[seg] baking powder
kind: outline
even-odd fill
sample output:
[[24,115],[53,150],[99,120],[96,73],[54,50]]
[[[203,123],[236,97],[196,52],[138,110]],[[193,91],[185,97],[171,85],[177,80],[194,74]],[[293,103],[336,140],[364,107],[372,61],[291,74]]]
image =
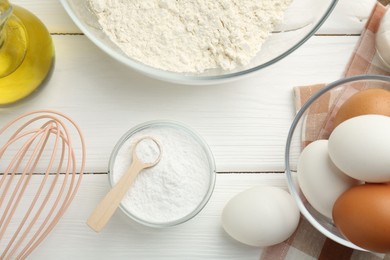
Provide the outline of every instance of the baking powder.
[[178,1],[174,0],[89,0],[92,8],[96,14],[103,31],[108,35],[110,39],[120,47],[122,51],[130,57],[153,67],[174,72],[190,72],[199,73],[209,69],[218,68],[230,70],[242,65],[247,65],[258,52],[265,41],[277,24],[281,22],[284,12],[293,0],[182,0]]
[[141,162],[147,164],[152,164],[157,162],[159,157],[161,153],[159,145],[156,141],[147,136],[146,135],[145,139],[140,139],[140,140],[136,145],[135,150],[135,154],[139,160]]
[[[144,221],[152,223],[165,223],[174,221],[184,217],[194,211],[202,201],[208,192],[211,180],[212,170],[205,150],[195,138],[183,130],[167,125],[156,126],[158,127],[146,128],[136,133],[123,143],[116,156],[112,170],[114,184],[118,181],[123,174],[127,171],[131,163],[131,150],[134,143],[143,136],[150,136],[156,139],[160,144],[162,153],[160,162],[155,166],[141,171],[124,198],[121,203],[124,208],[131,214]],[[155,148],[144,146],[145,150],[137,150],[137,155],[141,158],[149,158],[149,154],[154,154],[159,148]]]

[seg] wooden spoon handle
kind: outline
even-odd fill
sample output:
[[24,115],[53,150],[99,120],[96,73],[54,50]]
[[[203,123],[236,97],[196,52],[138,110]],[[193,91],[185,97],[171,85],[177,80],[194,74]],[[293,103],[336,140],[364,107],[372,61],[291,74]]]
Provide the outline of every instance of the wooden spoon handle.
[[87,225],[97,232],[100,232],[112,216],[116,210],[124,196],[138,174],[144,167],[142,163],[136,160],[134,160],[128,170],[121,178],[117,183],[106,195],[102,200],[96,207],[90,216],[87,221]]

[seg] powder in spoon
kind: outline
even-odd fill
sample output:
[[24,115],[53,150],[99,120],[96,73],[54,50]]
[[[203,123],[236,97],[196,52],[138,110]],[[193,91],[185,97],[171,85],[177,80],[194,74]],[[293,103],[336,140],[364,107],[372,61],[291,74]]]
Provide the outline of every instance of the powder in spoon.
[[[112,168],[112,178],[114,185],[127,170],[131,163],[131,149],[135,142],[144,136],[151,136],[160,142],[162,154],[160,162],[155,166],[151,168],[145,169],[139,174],[120,204],[132,215],[146,222],[157,224],[173,222],[182,218],[190,214],[201,204],[209,190],[209,188],[212,183],[212,167],[207,156],[205,149],[192,134],[179,127],[164,124],[142,129],[126,140],[119,149]],[[150,152],[147,146],[144,150],[137,151],[143,156]]]
[[161,152],[158,144],[153,139],[146,137],[145,138],[145,139],[140,140],[137,144],[135,148],[135,153],[139,160],[143,163],[150,164],[148,163],[153,163],[157,162]]

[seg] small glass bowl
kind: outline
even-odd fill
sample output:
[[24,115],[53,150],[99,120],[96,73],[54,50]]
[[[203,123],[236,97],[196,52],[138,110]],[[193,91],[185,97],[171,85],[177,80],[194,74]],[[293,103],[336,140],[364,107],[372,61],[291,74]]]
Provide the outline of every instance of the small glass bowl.
[[186,215],[173,221],[165,222],[153,222],[139,218],[132,213],[121,203],[119,207],[126,216],[135,221],[146,226],[156,228],[161,228],[174,226],[185,222],[196,216],[205,206],[209,200],[213,192],[215,184],[216,178],[215,162],[211,151],[204,139],[188,127],[178,123],[170,121],[149,121],[134,127],[124,134],[119,140],[115,146],[110,156],[108,174],[110,187],[114,185],[113,171],[116,158],[122,146],[125,142],[136,134],[143,130],[148,129],[171,128],[176,131],[179,131],[193,138],[202,148],[208,164],[209,166],[209,181],[207,190],[199,204],[190,212]]
[[336,81],[326,86],[313,95],[308,100],[297,113],[293,121],[288,134],[285,150],[285,172],[287,179],[287,183],[291,194],[297,203],[300,210],[304,217],[322,234],[338,243],[347,247],[364,251],[368,251],[357,246],[346,239],[338,230],[333,223],[332,220],[322,215],[309,204],[301,191],[297,182],[294,177],[297,173],[297,164],[301,150],[301,140],[304,122],[307,118],[308,111],[313,107],[318,106],[323,98],[329,98],[330,91],[341,91],[354,89],[362,87],[384,88],[390,91],[390,77],[379,75],[358,75]]

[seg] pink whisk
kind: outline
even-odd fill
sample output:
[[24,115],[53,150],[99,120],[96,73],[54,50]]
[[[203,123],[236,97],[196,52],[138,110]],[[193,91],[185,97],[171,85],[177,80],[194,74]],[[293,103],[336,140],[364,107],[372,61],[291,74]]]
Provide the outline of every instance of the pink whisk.
[[[67,209],[76,194],[82,178],[85,162],[85,145],[83,136],[78,126],[68,117],[58,112],[46,110],[41,110],[28,113],[16,118],[0,129],[0,134],[5,142],[0,148],[0,168],[5,171],[0,175],[0,259],[25,259],[41,243],[54,227]],[[79,152],[74,150],[72,136],[81,144]]]

